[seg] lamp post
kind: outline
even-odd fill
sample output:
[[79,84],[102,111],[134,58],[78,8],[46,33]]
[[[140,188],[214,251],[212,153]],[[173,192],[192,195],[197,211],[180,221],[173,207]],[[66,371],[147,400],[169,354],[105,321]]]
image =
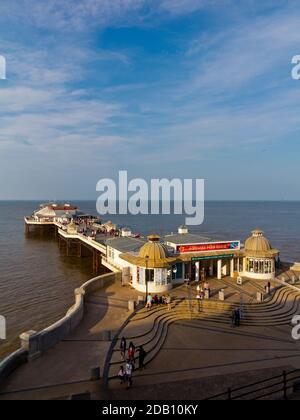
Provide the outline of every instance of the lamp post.
[[145,257],[146,267],[145,277],[146,287],[146,303],[147,305],[148,293],[148,270],[149,260],[149,256],[147,256]]

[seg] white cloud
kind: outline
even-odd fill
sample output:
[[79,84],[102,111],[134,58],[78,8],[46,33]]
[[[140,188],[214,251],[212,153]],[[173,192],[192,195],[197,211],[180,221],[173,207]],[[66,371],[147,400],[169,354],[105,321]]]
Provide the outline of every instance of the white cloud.
[[204,8],[215,6],[220,7],[220,5],[231,0],[50,0],[23,0],[23,4],[21,8],[18,0],[2,0],[0,4],[0,20],[13,19],[21,24],[30,25],[40,28],[50,28],[59,30],[70,31],[78,30],[83,31],[90,30],[96,27],[99,29],[120,24],[123,25],[138,24],[150,20],[154,15],[157,16],[161,13],[167,13],[172,16],[185,15]]
[[190,87],[193,92],[195,88],[207,90],[220,95],[225,92],[229,94],[256,80],[259,76],[266,76],[270,79],[274,77],[274,71],[278,70],[278,79],[283,78],[279,70],[289,65],[291,51],[297,51],[300,43],[299,18],[297,14],[280,12],[271,17],[260,18],[234,27],[217,34],[208,41],[204,36],[191,43],[191,47],[187,51],[187,60],[193,67],[191,74],[193,78],[193,83],[190,79]]
[[80,29],[81,30],[90,30],[92,26],[103,27],[117,22],[125,16],[130,19],[133,13],[135,18],[137,13],[147,4],[147,0],[50,0],[23,0],[23,4],[21,8],[18,0],[2,0],[0,4],[0,16],[4,19],[13,19],[23,23],[36,26],[42,28],[52,28],[68,30]]
[[211,3],[216,3],[212,0],[211,1],[205,0],[162,0],[160,5],[160,9],[168,12],[175,15],[180,15],[193,12],[197,10],[202,9],[207,6],[213,4]]

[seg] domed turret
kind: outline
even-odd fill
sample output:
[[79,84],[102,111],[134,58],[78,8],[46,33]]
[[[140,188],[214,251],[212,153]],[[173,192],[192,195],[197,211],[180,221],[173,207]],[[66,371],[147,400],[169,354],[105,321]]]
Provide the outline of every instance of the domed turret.
[[139,257],[145,259],[146,259],[147,256],[151,262],[158,262],[167,258],[168,256],[167,250],[166,250],[165,246],[160,243],[160,237],[156,235],[152,235],[148,237],[148,242],[140,248]]
[[252,236],[246,240],[245,245],[245,249],[246,253],[250,253],[255,252],[255,253],[260,252],[267,252],[272,250],[272,247],[268,239],[264,236],[264,232],[259,229],[255,229],[257,230],[252,231]]
[[256,229],[252,232],[252,236],[246,240],[245,244],[245,248],[244,271],[246,277],[253,278],[261,280],[272,280],[275,276],[275,259],[279,254],[279,250],[272,248],[272,247],[268,239],[264,236],[264,232],[260,229]]

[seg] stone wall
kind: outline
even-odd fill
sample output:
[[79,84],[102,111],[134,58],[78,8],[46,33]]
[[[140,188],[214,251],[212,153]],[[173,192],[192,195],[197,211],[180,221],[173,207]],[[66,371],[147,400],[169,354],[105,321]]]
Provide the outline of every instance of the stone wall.
[[41,356],[45,352],[66,338],[78,327],[84,316],[84,304],[85,296],[88,296],[101,289],[118,280],[121,281],[121,273],[110,273],[92,279],[85,283],[80,288],[75,290],[75,304],[70,308],[65,317],[64,317],[54,324],[45,329],[40,332],[32,331],[26,332],[20,335],[21,343],[21,349],[10,355],[0,363],[0,383],[6,378],[18,367],[22,364]]
[[20,349],[15,352],[11,354],[0,363],[0,383],[1,385],[2,381],[6,379],[10,374],[12,372],[20,366],[26,363],[28,359],[28,353],[26,350]]

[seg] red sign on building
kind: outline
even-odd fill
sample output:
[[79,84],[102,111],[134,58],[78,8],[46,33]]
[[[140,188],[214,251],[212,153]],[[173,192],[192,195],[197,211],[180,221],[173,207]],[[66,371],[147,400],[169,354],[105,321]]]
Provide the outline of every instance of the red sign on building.
[[229,242],[213,243],[199,244],[187,245],[183,245],[177,246],[177,251],[180,253],[184,253],[203,252],[208,251],[229,250],[236,250],[240,249],[240,243],[236,241],[234,242]]

